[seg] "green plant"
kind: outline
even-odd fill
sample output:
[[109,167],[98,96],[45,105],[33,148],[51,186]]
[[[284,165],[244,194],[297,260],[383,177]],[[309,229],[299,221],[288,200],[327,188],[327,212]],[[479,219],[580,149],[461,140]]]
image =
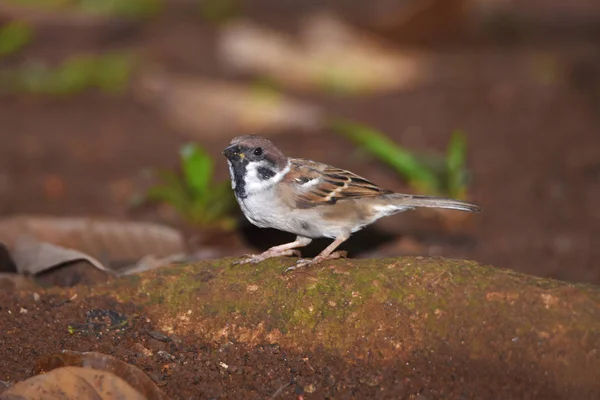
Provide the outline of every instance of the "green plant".
[[351,96],[360,94],[368,91],[364,86],[364,78],[360,77],[357,78],[357,71],[349,70],[339,66],[330,66],[317,73],[315,77],[319,88],[326,93],[333,95],[346,96]]
[[392,167],[417,191],[432,195],[445,196],[460,199],[464,199],[466,195],[468,172],[466,168],[466,137],[464,133],[458,130],[454,131],[450,139],[445,156],[437,155],[421,155],[410,151],[396,144],[382,133],[370,127],[346,121],[336,120],[332,122],[333,129],[356,143],[382,161]]
[[136,18],[151,16],[159,12],[163,4],[163,0],[9,0],[13,3],[30,7],[55,11],[61,11],[67,9],[90,13],[122,16]]
[[161,0],[78,0],[76,3],[82,10],[96,13],[112,15],[121,15],[129,17],[143,17],[155,15],[159,12],[163,5]]
[[199,0],[199,8],[200,14],[203,19],[214,23],[218,25],[226,22],[234,18],[240,14],[241,5],[239,0]]
[[454,130],[450,139],[447,149],[445,167],[446,176],[443,182],[446,183],[445,188],[445,192],[452,197],[459,199],[465,199],[467,195],[467,188],[469,177],[468,170],[466,165],[467,141],[465,133],[460,130]]
[[14,53],[18,51],[32,40],[33,36],[33,30],[29,24],[19,21],[13,21],[0,26],[0,57],[6,56]]
[[19,69],[10,71],[4,71],[5,80],[8,91],[42,94],[67,95],[79,93],[90,88],[98,88],[106,92],[113,93],[120,92],[126,88],[134,68],[134,57],[130,54],[122,52],[115,52],[102,55],[77,55],[67,59],[57,66],[51,67],[44,63],[29,63]]
[[159,176],[163,182],[159,185],[151,188],[146,195],[149,200],[167,203],[173,207],[184,219],[193,224],[205,227],[211,227],[229,230],[235,228],[235,220],[230,214],[236,202],[229,182],[214,183],[213,178],[213,160],[207,152],[196,144],[187,144],[180,150],[181,168],[181,174],[168,170],[159,171]]

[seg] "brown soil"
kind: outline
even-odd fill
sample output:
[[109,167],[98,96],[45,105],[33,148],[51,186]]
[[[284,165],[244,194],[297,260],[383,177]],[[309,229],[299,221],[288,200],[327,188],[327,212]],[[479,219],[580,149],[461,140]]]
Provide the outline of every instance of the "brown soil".
[[[353,253],[358,256],[419,252],[474,260],[537,275],[575,281],[600,283],[600,160],[600,86],[600,57],[587,39],[572,43],[541,43],[504,46],[461,46],[440,52],[440,64],[434,83],[408,92],[353,99],[314,96],[313,100],[335,114],[370,124],[412,149],[443,149],[452,128],[463,128],[469,136],[469,164],[473,172],[472,199],[484,206],[484,212],[476,217],[474,232],[467,238],[440,234],[431,223],[417,221],[391,230],[388,226],[404,221],[401,215],[379,225],[387,245]],[[269,345],[253,347],[198,342],[194,337],[172,338],[166,342],[152,338],[148,331],[159,330],[142,316],[136,316],[134,325],[122,332],[111,331],[100,336],[69,335],[66,325],[85,321],[85,313],[93,308],[107,308],[134,316],[136,307],[98,298],[69,302],[46,295],[37,303],[30,296],[18,301],[12,294],[0,293],[2,348],[0,360],[0,380],[22,380],[38,357],[63,349],[106,352],[139,366],[176,398],[265,398],[292,381],[281,396],[288,398],[304,390],[305,398],[341,397],[372,398],[415,396],[420,393],[427,398],[515,398],[520,388],[527,387],[532,398],[558,398],[551,387],[538,387],[534,375],[524,371],[507,371],[505,383],[497,387],[486,385],[486,376],[497,373],[490,365],[478,365],[479,375],[467,377],[453,365],[431,365],[425,357],[410,356],[391,365],[374,367],[363,361],[349,362],[325,353],[297,354]],[[162,121],[155,111],[137,103],[131,95],[117,96],[88,93],[72,97],[2,96],[0,102],[0,215],[19,213],[47,213],[57,215],[97,215],[150,220],[180,224],[171,214],[163,210],[131,208],[130,199],[151,184],[148,168],[176,166],[178,147],[188,139]],[[82,37],[55,27],[10,63],[37,56],[55,60],[71,52],[103,50],[133,43],[142,46],[171,70],[222,77],[214,59],[214,29],[193,18],[177,15],[153,22],[125,37],[95,33]],[[327,131],[306,135],[289,131],[273,139],[289,154],[325,161],[354,171],[394,190],[406,190],[391,170],[355,151],[351,144]],[[557,59],[557,80],[544,84],[535,73],[536,54]],[[241,241],[263,247],[282,238],[268,238],[255,229],[247,228],[236,236]],[[203,142],[218,161],[229,136]],[[176,357],[172,361],[138,355],[139,344],[156,353],[161,349]],[[390,232],[411,237],[419,242],[418,250],[406,249]],[[234,255],[244,250],[227,239],[216,244]],[[224,161],[217,168],[217,179],[228,178]],[[18,303],[28,312],[21,314],[2,305]],[[350,250],[364,242],[359,237],[346,246]],[[232,366],[226,371],[219,362]],[[42,336],[27,334],[42,331]]]

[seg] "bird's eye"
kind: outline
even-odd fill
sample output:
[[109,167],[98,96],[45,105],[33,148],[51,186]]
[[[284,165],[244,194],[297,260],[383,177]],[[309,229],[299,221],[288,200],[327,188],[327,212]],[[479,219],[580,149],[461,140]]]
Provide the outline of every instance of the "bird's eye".
[[260,147],[256,147],[258,148],[255,148],[253,152],[254,156],[259,157],[263,155],[263,149]]

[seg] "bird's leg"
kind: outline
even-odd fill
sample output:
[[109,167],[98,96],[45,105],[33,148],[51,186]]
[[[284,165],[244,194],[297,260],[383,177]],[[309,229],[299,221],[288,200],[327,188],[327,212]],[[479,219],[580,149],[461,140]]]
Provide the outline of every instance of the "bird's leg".
[[241,260],[235,262],[234,264],[244,264],[251,263],[253,264],[258,263],[270,258],[284,256],[289,256],[293,255],[300,256],[300,252],[296,249],[300,247],[304,247],[311,243],[312,239],[300,236],[297,236],[295,241],[288,243],[272,247],[260,254],[256,255],[251,255]]
[[337,259],[343,257],[344,255],[342,251],[338,251],[334,252],[334,250],[349,238],[351,234],[345,234],[336,238],[331,244],[315,257],[311,260],[299,260],[296,265],[288,268],[285,272],[287,272],[317,264],[325,260],[332,259]]

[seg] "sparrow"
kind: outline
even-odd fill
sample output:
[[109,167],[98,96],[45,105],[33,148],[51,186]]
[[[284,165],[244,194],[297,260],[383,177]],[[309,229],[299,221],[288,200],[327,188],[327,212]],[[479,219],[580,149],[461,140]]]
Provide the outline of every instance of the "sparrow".
[[297,249],[309,245],[313,239],[323,237],[335,240],[312,260],[301,259],[286,271],[307,267],[329,259],[341,258],[342,253],[335,250],[355,232],[383,217],[420,207],[443,208],[469,212],[480,212],[480,206],[471,203],[446,198],[396,193],[380,187],[368,180],[349,171],[306,159],[288,157],[269,140],[263,137],[252,135],[236,136],[223,152],[228,164],[233,192],[244,215],[253,224],[262,228],[273,228],[295,234],[297,238],[292,242],[272,247],[261,254],[251,255],[237,262],[238,264],[255,263],[274,257],[300,255]]

